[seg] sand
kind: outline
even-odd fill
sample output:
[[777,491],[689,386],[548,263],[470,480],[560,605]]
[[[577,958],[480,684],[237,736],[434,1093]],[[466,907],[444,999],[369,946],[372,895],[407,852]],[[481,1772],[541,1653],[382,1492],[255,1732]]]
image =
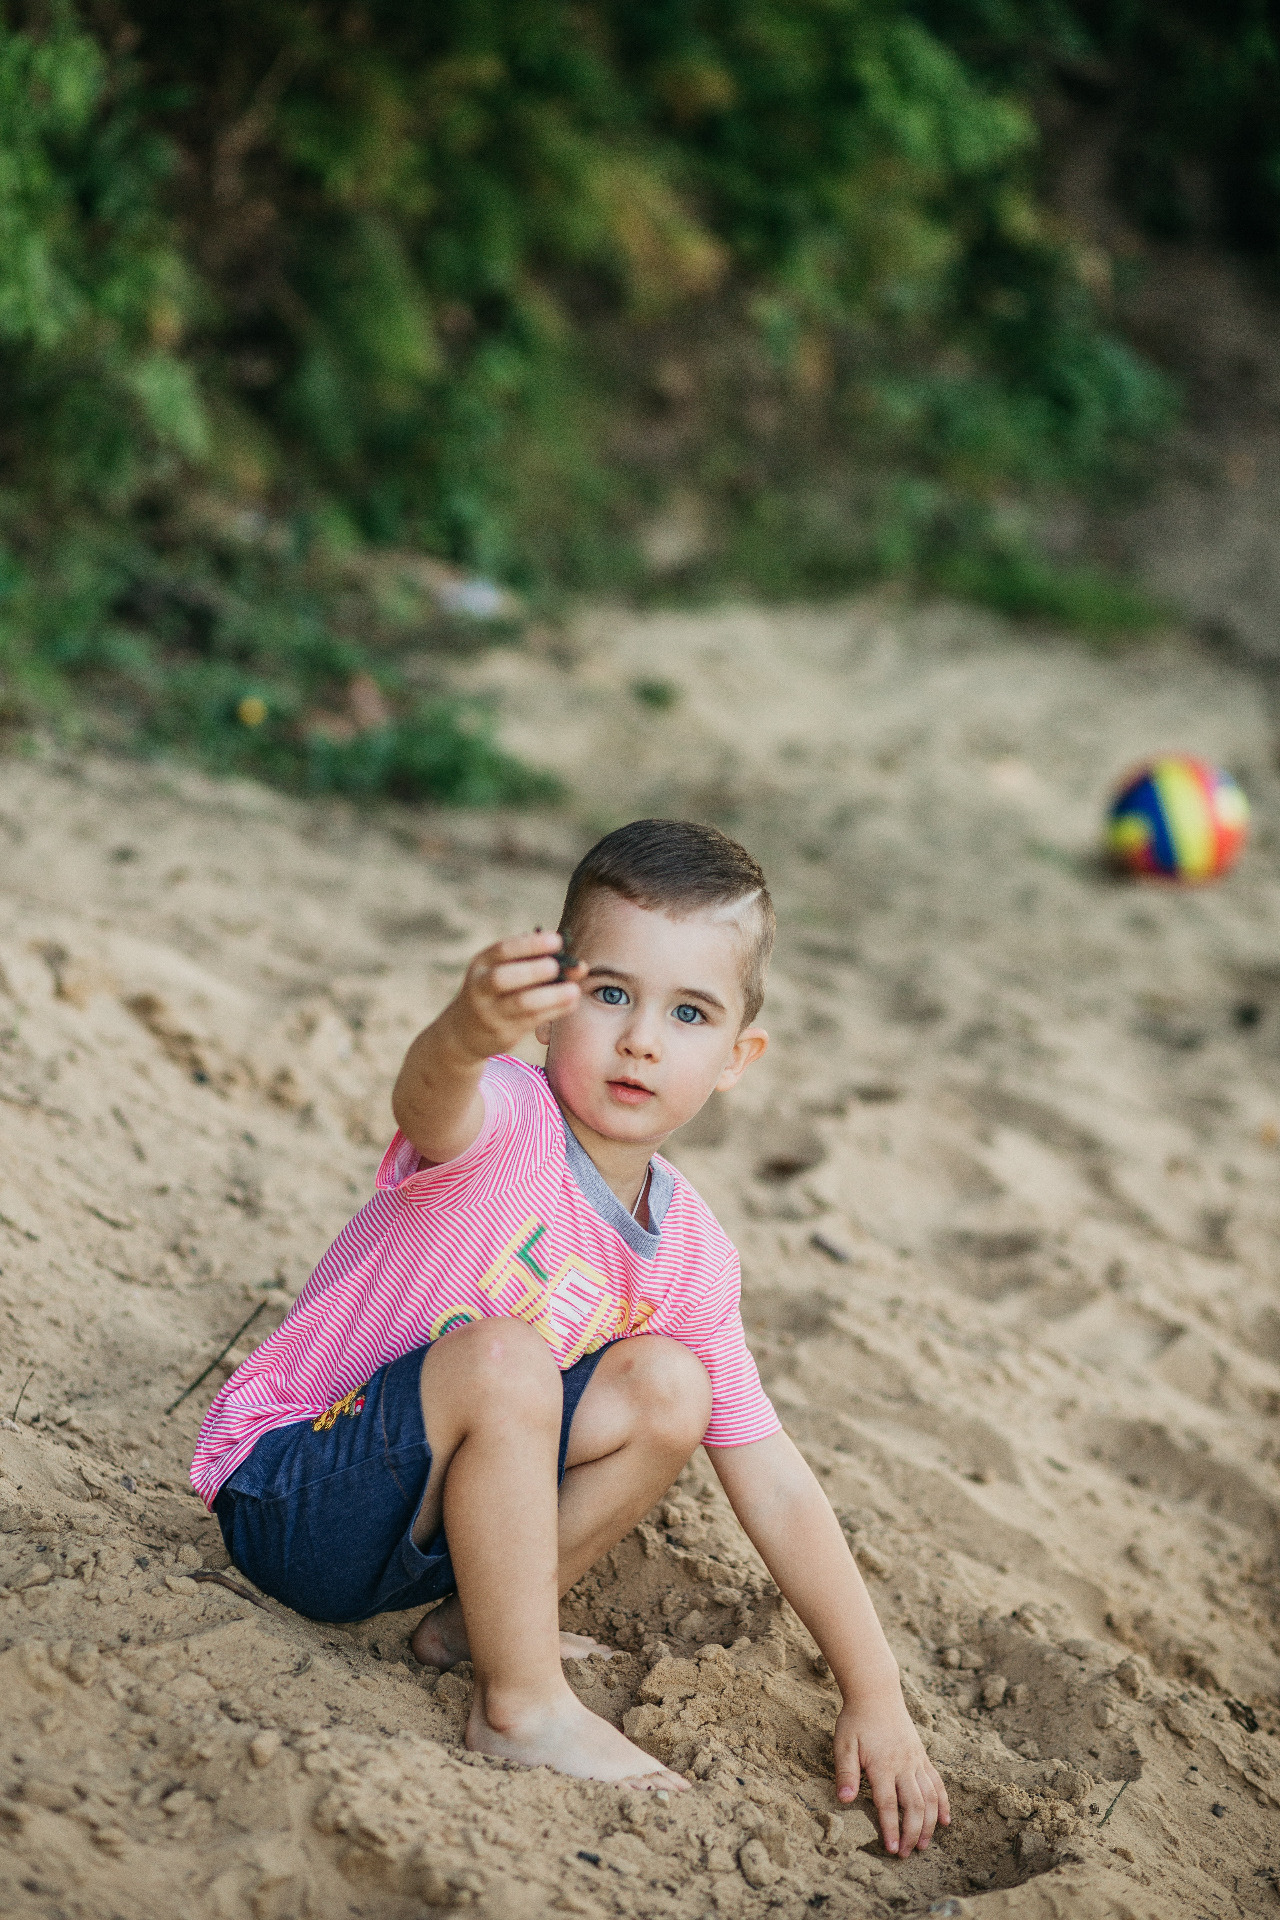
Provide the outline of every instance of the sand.
[[[1015,636],[979,616],[873,600],[817,612],[589,616],[566,640],[473,663],[466,680],[502,699],[506,738],[573,785],[560,813],[501,817],[401,811],[370,819],[172,770],[52,756],[0,762],[0,1409],[0,1475],[0,1912],[96,1920],[333,1920],[468,1908],[480,1920],[564,1913],[698,1919],[763,1915],[1212,1916],[1280,1911],[1280,1658],[1275,1595],[1280,1504],[1280,797],[1272,726],[1255,681],[1177,640],[1107,659],[1050,635]],[[700,812],[741,832],[773,874],[784,927],[766,1013],[774,1046],[736,1095],[707,1109],[672,1150],[743,1249],[746,1323],[768,1388],[838,1509],[904,1670],[909,1703],[951,1788],[956,1823],[922,1859],[886,1859],[863,1810],[836,1811],[827,1741],[837,1702],[814,1649],[738,1532],[700,1454],[669,1499],[568,1598],[563,1616],[621,1649],[570,1673],[588,1701],[698,1783],[672,1804],[469,1757],[459,1743],[468,1676],[423,1674],[406,1651],[412,1615],[321,1627],[208,1579],[227,1555],[184,1476],[203,1405],[228,1368],[278,1321],[330,1238],[366,1194],[388,1132],[387,1091],[402,1048],[490,935],[554,918],[567,868],[597,827],[649,810]],[[1258,813],[1253,846],[1228,884],[1192,892],[1115,884],[1093,852],[1107,782],[1143,753],[1172,745],[1221,756],[1245,779]],[[262,1311],[204,1388],[165,1411],[256,1307]],[[669,681],[676,703],[660,710],[634,697],[635,681]]]

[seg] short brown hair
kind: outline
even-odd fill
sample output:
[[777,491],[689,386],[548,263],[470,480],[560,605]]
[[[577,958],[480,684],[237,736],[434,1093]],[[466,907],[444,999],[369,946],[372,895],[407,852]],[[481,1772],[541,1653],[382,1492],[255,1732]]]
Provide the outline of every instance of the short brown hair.
[[574,934],[591,893],[609,890],[645,909],[669,912],[677,917],[714,907],[726,907],[750,899],[757,910],[758,927],[749,944],[743,972],[744,1025],[755,1019],[763,1001],[766,972],[774,940],[776,917],[762,869],[742,846],[713,827],[690,821],[645,818],[623,826],[598,841],[580,861],[569,881],[559,925],[567,950],[574,951]]

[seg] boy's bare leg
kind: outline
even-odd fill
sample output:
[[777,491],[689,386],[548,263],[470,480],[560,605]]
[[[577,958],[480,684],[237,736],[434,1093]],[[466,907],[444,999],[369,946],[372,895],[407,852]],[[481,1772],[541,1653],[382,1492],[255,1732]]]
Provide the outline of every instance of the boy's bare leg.
[[556,1465],[562,1397],[558,1373],[541,1337],[521,1322],[493,1317],[459,1330],[431,1346],[423,1362],[420,1388],[433,1465],[414,1535],[426,1539],[444,1518],[476,1681],[465,1737],[468,1747],[580,1777],[680,1790],[687,1785],[583,1705],[565,1682],[559,1657]]
[[[658,1336],[639,1336],[614,1345],[599,1363],[580,1401],[571,1429],[567,1468],[558,1503],[559,1593],[566,1593],[589,1567],[630,1531],[669,1487],[702,1438],[710,1412],[710,1387],[700,1361],[678,1342]],[[443,1669],[469,1657],[467,1631],[457,1594],[423,1617],[411,1641],[418,1660]],[[560,1633],[560,1658],[581,1658],[609,1650],[587,1636]]]

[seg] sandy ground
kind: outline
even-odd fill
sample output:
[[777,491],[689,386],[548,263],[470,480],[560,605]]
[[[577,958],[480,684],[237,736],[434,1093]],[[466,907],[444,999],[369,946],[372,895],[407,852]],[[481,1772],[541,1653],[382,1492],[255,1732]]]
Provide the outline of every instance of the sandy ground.
[[[1175,643],[1110,660],[946,609],[912,613],[881,600],[816,613],[590,618],[566,644],[489,656],[468,673],[503,697],[510,742],[565,775],[575,798],[558,816],[355,815],[173,772],[93,762],[0,763],[0,1413],[0,1480],[0,1911],[95,1920],[331,1920],[469,1907],[479,1920],[558,1914],[678,1917],[935,1914],[1152,1919],[1280,1912],[1280,1644],[1275,1595],[1280,1504],[1280,793],[1271,728],[1254,682]],[[226,1566],[216,1527],[184,1483],[209,1384],[165,1411],[256,1306],[241,1352],[275,1325],[330,1238],[365,1195],[387,1134],[388,1085],[406,1039],[451,991],[466,954],[496,932],[554,919],[567,867],[596,828],[650,810],[694,811],[741,832],[773,874],[784,925],[767,1014],[775,1045],[739,1093],[702,1114],[674,1152],[743,1248],[746,1322],[767,1384],[843,1519],[904,1669],[910,1706],[951,1786],[956,1822],[924,1859],[886,1860],[862,1811],[835,1811],[827,1748],[836,1700],[810,1645],[743,1542],[699,1455],[670,1499],[569,1597],[565,1624],[593,1627],[623,1651],[571,1674],[590,1702],[698,1782],[672,1805],[472,1758],[459,1745],[467,1674],[435,1680],[411,1664],[407,1615],[324,1628],[195,1576]],[[1132,889],[1107,879],[1092,851],[1107,781],[1142,753],[1173,745],[1221,756],[1250,787],[1259,829],[1238,874],[1213,890]],[[679,697],[663,711],[634,697],[637,680],[666,680]]]

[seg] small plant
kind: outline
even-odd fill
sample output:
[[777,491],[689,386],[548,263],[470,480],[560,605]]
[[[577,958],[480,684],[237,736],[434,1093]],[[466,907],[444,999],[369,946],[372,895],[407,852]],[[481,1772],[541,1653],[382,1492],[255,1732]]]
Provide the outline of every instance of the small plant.
[[670,680],[642,678],[632,682],[631,692],[640,704],[656,712],[668,711],[676,705],[680,696],[678,688]]
[[1053,564],[1032,550],[981,546],[939,556],[926,575],[931,585],[1022,619],[1042,619],[1100,637],[1149,631],[1169,622],[1169,610],[1123,580],[1092,566]]

